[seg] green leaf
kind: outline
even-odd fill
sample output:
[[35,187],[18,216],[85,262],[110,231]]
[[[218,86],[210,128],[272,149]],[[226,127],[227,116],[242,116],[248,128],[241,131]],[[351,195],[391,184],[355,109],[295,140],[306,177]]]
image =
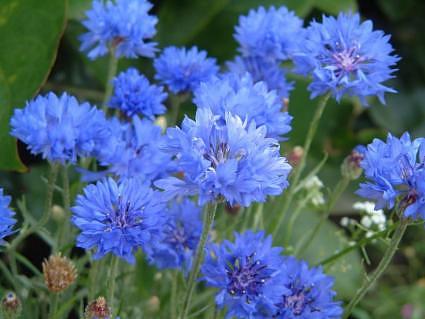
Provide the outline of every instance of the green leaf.
[[64,26],[66,14],[66,0],[2,0],[0,6],[0,38],[2,42],[0,50],[0,148],[2,152],[0,159],[0,169],[24,171],[25,167],[20,161],[17,153],[16,142],[9,134],[9,121],[15,107],[21,107],[26,101],[34,96],[44,82],[54,62],[58,45]]
[[[338,299],[349,299],[354,295],[362,279],[363,269],[360,256],[357,251],[353,251],[352,253],[348,254],[333,264],[327,273],[335,278],[335,289],[338,294]],[[342,230],[330,221],[326,221],[321,228],[319,232],[311,243],[306,251],[300,257],[307,260],[311,266],[332,255],[336,252],[348,246],[348,241]],[[319,221],[319,216],[315,212],[309,211],[304,211],[300,218],[296,221],[291,242],[291,246],[296,246],[304,236],[309,235],[311,231]]]

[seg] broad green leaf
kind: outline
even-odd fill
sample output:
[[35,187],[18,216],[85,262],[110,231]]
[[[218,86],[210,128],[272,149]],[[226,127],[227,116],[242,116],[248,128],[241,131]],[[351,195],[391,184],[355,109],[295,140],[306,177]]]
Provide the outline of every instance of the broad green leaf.
[[18,158],[15,140],[9,136],[9,120],[14,108],[23,106],[25,101],[33,97],[45,80],[54,62],[58,45],[64,26],[66,11],[66,0],[1,0],[0,5],[0,38],[2,42],[0,49],[0,148],[2,152],[0,159],[0,169],[24,171],[25,167]]

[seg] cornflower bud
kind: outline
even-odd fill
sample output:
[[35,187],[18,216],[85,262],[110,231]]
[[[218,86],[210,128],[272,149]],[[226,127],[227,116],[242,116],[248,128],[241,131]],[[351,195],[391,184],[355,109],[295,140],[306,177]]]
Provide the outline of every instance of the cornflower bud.
[[58,254],[59,255],[53,255],[44,261],[42,265],[45,283],[49,291],[57,293],[62,291],[66,289],[76,280],[77,276],[77,272],[73,262],[69,259]]
[[111,310],[107,303],[105,298],[101,296],[95,300],[89,303],[86,308],[85,310],[84,317],[86,319],[110,319],[111,314]]
[[341,172],[342,176],[351,180],[354,180],[359,178],[363,171],[363,170],[360,166],[360,164],[364,157],[364,155],[354,150],[353,150],[350,155],[345,158],[341,166]]
[[304,154],[304,149],[300,146],[295,146],[288,155],[287,157],[288,161],[293,167],[297,166],[300,162]]
[[6,319],[14,319],[19,318],[20,314],[21,314],[22,306],[21,302],[14,292],[8,292],[3,298],[1,302],[1,313],[3,318]]

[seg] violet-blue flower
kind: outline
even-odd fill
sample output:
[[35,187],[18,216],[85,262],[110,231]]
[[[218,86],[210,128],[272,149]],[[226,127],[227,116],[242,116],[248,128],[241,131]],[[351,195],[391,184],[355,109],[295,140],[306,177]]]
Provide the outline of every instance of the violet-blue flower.
[[4,195],[3,190],[4,189],[0,188],[0,245],[4,245],[5,243],[4,238],[14,233],[13,229],[12,229],[16,222],[17,221],[13,218],[14,214],[14,213],[9,207],[11,201],[11,197],[6,195]]
[[99,158],[102,165],[109,166],[108,171],[120,177],[132,177],[136,176],[149,181],[165,176],[172,172],[174,165],[171,159],[171,155],[164,153],[159,149],[159,145],[163,143],[163,136],[160,127],[147,119],[142,120],[138,117],[134,116],[130,123],[124,123],[114,119],[110,121],[110,127],[114,129],[115,134],[111,137],[117,141],[113,143],[116,147],[112,147]]
[[298,42],[303,38],[299,35],[303,32],[303,21],[295,15],[294,11],[290,11],[283,6],[276,9],[273,5],[267,9],[261,6],[256,10],[250,10],[247,16],[240,16],[239,23],[236,27],[234,36],[240,45],[239,50],[243,56],[257,56],[271,60],[285,60],[291,57],[292,53],[298,48]]
[[111,178],[84,187],[84,194],[77,196],[76,204],[72,209],[73,214],[72,221],[81,231],[77,238],[77,246],[86,249],[94,249],[94,258],[98,259],[110,253],[124,259],[131,264],[135,262],[134,254],[139,248],[143,248],[147,243],[158,239],[159,233],[164,221],[163,206],[155,193],[148,184],[137,178],[127,179],[117,182]]
[[59,97],[52,93],[43,96],[39,96],[27,103],[25,109],[15,109],[14,114],[11,119],[12,135],[28,145],[29,150],[34,154],[41,154],[43,158],[48,159],[49,161],[65,163],[75,163],[78,156],[84,157],[97,156],[107,142],[109,137],[110,133],[104,113],[87,103],[79,104],[76,98],[65,93]]
[[276,91],[281,99],[283,100],[289,97],[289,93],[293,88],[293,82],[288,82],[286,78],[284,69],[279,64],[279,62],[269,60],[259,57],[243,57],[237,56],[234,60],[227,63],[227,66],[230,72],[243,76],[247,71],[252,77],[254,82],[264,81],[267,85],[268,89]]
[[207,51],[199,50],[196,46],[189,49],[183,48],[171,47],[165,48],[161,55],[154,61],[154,66],[156,70],[155,78],[168,86],[169,90],[174,93],[183,93],[192,91],[198,87],[201,82],[206,81],[218,73],[218,67],[214,58],[207,58]]
[[147,57],[153,57],[156,50],[156,42],[149,41],[156,33],[156,26],[158,18],[148,13],[152,7],[151,3],[145,0],[127,0],[105,1],[94,0],[92,8],[86,12],[87,19],[82,22],[88,31],[80,37],[81,44],[80,49],[87,52],[90,59],[94,59],[106,55],[109,50],[113,49],[116,57],[120,57],[135,58],[140,56]]
[[213,114],[209,108],[198,108],[195,121],[185,117],[181,128],[169,128],[167,132],[167,140],[162,149],[173,156],[176,162],[177,170],[181,172],[180,178],[173,176],[159,180],[154,184],[165,191],[164,196],[172,197],[179,195],[199,195],[199,203],[202,205],[208,202],[224,199],[231,205],[249,206],[253,202],[264,202],[268,195],[279,195],[288,185],[287,178],[291,168],[286,159],[280,156],[279,149],[279,142],[275,139],[266,137],[266,126],[257,127],[254,120],[248,123],[237,116],[227,113],[222,117]]
[[368,20],[362,23],[358,14],[348,14],[340,13],[337,18],[323,16],[322,23],[313,21],[307,30],[305,39],[301,43],[300,52],[294,56],[294,60],[297,72],[306,75],[312,75],[312,83],[308,86],[312,97],[323,95],[330,91],[338,102],[344,95],[358,97],[363,104],[367,105],[366,97],[376,95],[383,104],[385,92],[396,92],[391,88],[386,86],[382,83],[393,77],[394,67],[399,58],[393,54],[393,48],[389,42],[390,36],[386,35],[381,31],[374,31],[372,22]]
[[358,148],[364,157],[360,164],[363,169],[367,181],[360,184],[360,188],[357,192],[358,195],[376,201],[376,209],[381,209],[386,207],[390,209],[394,208],[397,202],[405,217],[408,217],[425,219],[425,184],[424,180],[425,174],[425,139],[421,138],[411,140],[409,133],[404,133],[400,139],[389,134],[386,141],[375,139],[366,147]]
[[269,91],[265,82],[259,82],[255,83],[248,72],[241,76],[230,73],[219,78],[215,77],[207,82],[201,83],[199,87],[194,93],[194,102],[198,108],[210,108],[214,114],[224,117],[227,112],[231,113],[249,121],[255,121],[257,126],[265,126],[267,130],[266,136],[276,138],[282,140],[284,135],[290,131],[292,118],[284,109],[284,104],[283,100],[279,98],[276,91]]
[[163,114],[166,110],[163,102],[168,97],[161,86],[151,85],[146,77],[133,68],[130,68],[126,71],[121,73],[113,80],[114,86],[114,90],[109,105],[113,108],[117,108],[128,117],[139,114],[149,119],[153,120],[156,115]]
[[177,268],[187,272],[191,268],[193,256],[196,250],[202,231],[202,209],[189,199],[186,198],[182,200],[174,200],[169,203],[166,212],[168,222],[162,226],[160,238],[158,242],[150,243],[149,248],[147,252],[150,263],[161,269]]
[[219,308],[227,307],[226,318],[241,318],[245,319],[264,318],[272,318],[272,314],[276,313],[278,304],[284,289],[282,277],[279,276],[283,261],[281,254],[283,248],[272,247],[272,236],[265,237],[264,232],[253,233],[249,230],[242,234],[235,233],[235,242],[225,240],[219,245],[212,244],[207,247],[206,257],[201,269],[203,281],[208,285],[219,289],[215,299],[216,303]]
[[336,319],[341,318],[343,310],[340,302],[333,300],[336,294],[333,290],[333,286],[334,282],[333,278],[324,274],[320,267],[309,268],[308,264],[293,257],[285,257],[280,269],[282,273],[279,275],[283,278],[285,290],[281,296],[279,303],[277,303],[278,310],[272,318],[281,319]]

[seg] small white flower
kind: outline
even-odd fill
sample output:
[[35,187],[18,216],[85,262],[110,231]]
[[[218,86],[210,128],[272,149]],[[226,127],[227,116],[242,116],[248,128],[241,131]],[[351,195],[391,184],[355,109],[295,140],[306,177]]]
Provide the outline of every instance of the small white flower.
[[324,186],[321,180],[315,175],[314,175],[307,180],[304,185],[304,188],[308,190],[313,189],[320,189]]
[[371,218],[368,216],[363,216],[361,220],[361,224],[366,228],[370,228],[371,227],[373,223]]
[[347,227],[350,223],[350,219],[347,217],[343,217],[340,221],[340,225],[343,227]]

